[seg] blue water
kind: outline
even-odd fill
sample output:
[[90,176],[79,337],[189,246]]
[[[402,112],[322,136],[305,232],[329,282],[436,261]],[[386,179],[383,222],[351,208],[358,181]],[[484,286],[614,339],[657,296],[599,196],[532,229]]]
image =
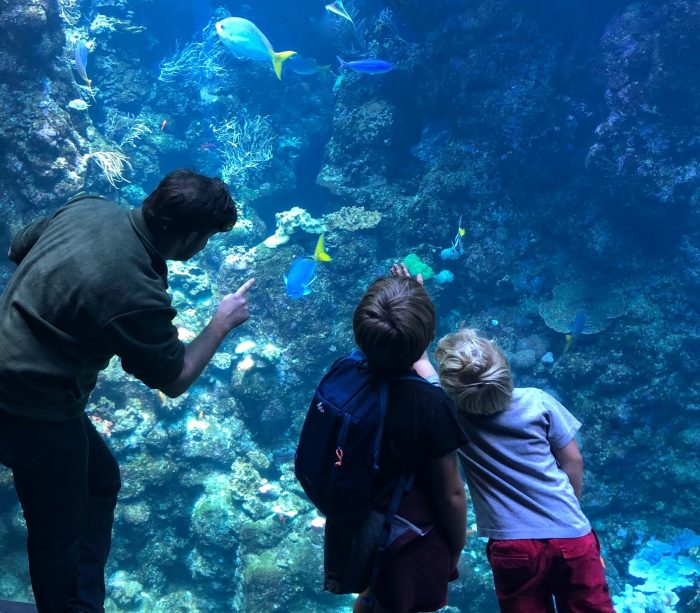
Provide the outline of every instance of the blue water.
[[[413,272],[422,270],[438,311],[438,337],[465,322],[495,338],[510,358],[518,386],[538,386],[557,396],[583,423],[579,442],[587,465],[582,506],[601,538],[610,588],[620,612],[700,611],[699,511],[700,318],[700,7],[697,2],[458,0],[347,0],[353,23],[325,10],[322,0],[248,2],[64,0],[47,6],[48,19],[35,21],[27,1],[0,9],[0,27],[8,36],[0,55],[0,97],[5,121],[0,129],[0,241],[5,246],[21,225],[49,212],[81,188],[136,207],[166,173],[181,166],[225,178],[240,206],[240,223],[191,262],[171,266],[170,281],[183,340],[199,333],[221,297],[255,276],[250,321],[232,334],[197,384],[184,397],[168,401],[123,374],[117,361],[102,375],[88,410],[119,459],[123,480],[107,574],[109,611],[349,611],[353,600],[323,594],[321,584],[322,538],[315,512],[294,480],[292,464],[296,441],[314,385],[332,361],[352,348],[351,312],[369,282],[409,256]],[[31,600],[21,512],[8,470],[0,474],[0,598]],[[212,24],[231,15],[255,22],[277,52],[292,50],[331,69],[308,76],[286,69],[278,81],[271,61],[240,60],[222,45]],[[483,541],[471,535],[449,595],[450,612],[491,613],[497,610]],[[332,262],[319,264],[311,294],[298,302],[286,297],[283,276],[297,257],[311,254],[322,230]],[[391,61],[396,70],[376,75],[340,70],[337,59]],[[73,65],[75,40],[88,41],[87,88]],[[439,254],[452,245],[462,216],[464,254],[445,260]],[[104,173],[95,152],[121,152],[125,161]],[[579,312],[587,324],[568,346],[565,336]],[[67,107],[76,98],[89,103],[86,111]],[[0,271],[5,281],[13,271],[8,263]]]

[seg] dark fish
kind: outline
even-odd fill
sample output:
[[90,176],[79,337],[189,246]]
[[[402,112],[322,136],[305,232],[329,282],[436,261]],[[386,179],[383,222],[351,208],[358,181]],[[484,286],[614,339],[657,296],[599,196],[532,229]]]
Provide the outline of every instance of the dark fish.
[[301,75],[327,74],[330,69],[330,65],[321,66],[312,58],[308,58],[298,55],[296,55],[291,57],[285,65],[287,69]]
[[572,345],[581,335],[585,327],[586,318],[584,312],[580,311],[576,313],[576,314],[572,322],[570,333],[566,335],[566,342],[563,353],[566,354]]
[[579,337],[583,332],[585,326],[586,320],[585,313],[581,311],[575,315],[572,325],[570,334],[575,338]]
[[389,72],[395,69],[395,66],[389,62],[378,59],[365,59],[347,62],[338,56],[337,57],[341,68],[348,68],[355,71],[367,74],[381,74]]

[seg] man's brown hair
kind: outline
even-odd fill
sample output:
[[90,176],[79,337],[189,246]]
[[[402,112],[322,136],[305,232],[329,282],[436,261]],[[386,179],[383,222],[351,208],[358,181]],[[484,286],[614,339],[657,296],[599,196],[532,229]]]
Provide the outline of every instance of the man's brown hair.
[[434,306],[423,286],[412,278],[391,276],[376,280],[367,290],[355,310],[353,318],[353,327],[356,343],[366,356],[371,369],[383,372],[399,372],[407,370],[418,360],[434,337],[435,333],[435,311]]
[[172,172],[162,179],[158,186],[143,202],[143,217],[149,229],[155,234],[166,232],[188,233],[194,231],[206,232],[215,231],[229,231],[237,220],[236,204],[222,179],[200,175],[189,169],[180,169]]

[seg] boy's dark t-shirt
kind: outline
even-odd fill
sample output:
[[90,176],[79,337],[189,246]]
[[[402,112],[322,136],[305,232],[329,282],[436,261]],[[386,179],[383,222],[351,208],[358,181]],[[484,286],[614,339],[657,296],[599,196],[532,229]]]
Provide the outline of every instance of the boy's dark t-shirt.
[[[429,462],[451,453],[467,443],[467,438],[459,424],[454,405],[442,389],[425,381],[411,380],[402,380],[389,383],[387,411],[380,455],[380,473],[377,482],[377,491],[386,490],[379,500],[379,508],[385,507],[394,488],[388,486],[402,473],[408,476],[415,473],[414,489],[422,492],[430,508],[433,489],[430,481]],[[356,539],[361,539],[356,526],[333,522],[328,520],[325,531],[324,566],[326,579],[342,577],[355,562],[348,557]],[[447,574],[437,587],[438,592],[446,591]],[[434,510],[428,514],[434,518]]]
[[[416,472],[415,486],[424,488],[428,486],[428,462],[442,457],[456,450],[468,441],[459,423],[454,405],[442,389],[427,382],[410,380],[400,380],[389,383],[387,410],[380,459],[380,469],[379,482],[380,487],[390,482],[402,473],[409,475]],[[430,489],[426,489],[426,494],[430,494]]]

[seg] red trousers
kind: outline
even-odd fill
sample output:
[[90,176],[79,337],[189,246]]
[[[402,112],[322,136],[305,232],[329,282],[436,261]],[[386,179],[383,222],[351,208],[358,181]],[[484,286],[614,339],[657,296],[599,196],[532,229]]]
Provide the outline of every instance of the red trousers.
[[495,587],[502,613],[554,613],[553,600],[555,600],[558,613],[615,613],[605,578],[604,569],[600,555],[600,547],[596,534],[592,532],[580,538],[553,539],[490,540],[487,546],[487,556],[493,572]]

